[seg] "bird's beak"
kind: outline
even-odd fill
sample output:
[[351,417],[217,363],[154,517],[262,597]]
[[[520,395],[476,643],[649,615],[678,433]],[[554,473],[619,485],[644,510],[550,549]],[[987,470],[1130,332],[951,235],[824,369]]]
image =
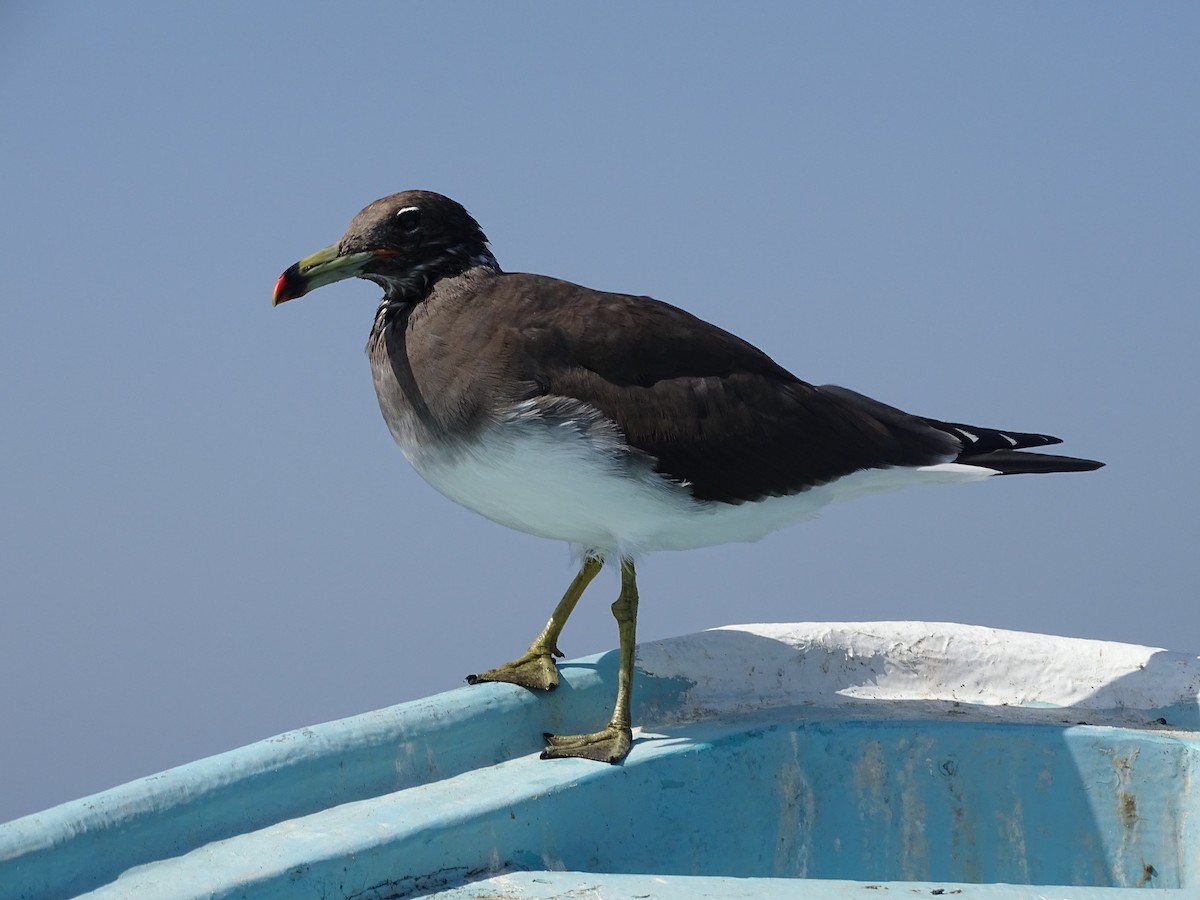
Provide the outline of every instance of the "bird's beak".
[[339,245],[334,244],[304,258],[287,269],[278,279],[273,296],[273,307],[302,296],[320,287],[361,274],[364,268],[380,254],[373,252],[359,252],[340,255]]

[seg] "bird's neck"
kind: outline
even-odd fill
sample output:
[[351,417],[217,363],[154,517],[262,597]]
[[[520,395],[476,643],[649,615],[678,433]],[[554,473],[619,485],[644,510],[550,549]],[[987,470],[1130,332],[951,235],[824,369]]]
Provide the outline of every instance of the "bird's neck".
[[387,276],[369,276],[369,280],[374,281],[384,288],[385,293],[376,312],[373,334],[378,334],[387,326],[425,300],[441,285],[449,280],[459,278],[475,270],[482,270],[479,274],[496,274],[502,272],[495,257],[484,244],[475,248],[473,254],[462,250],[452,252],[435,261],[415,267],[398,278]]
[[426,299],[441,280],[460,276],[472,268],[481,267],[500,272],[500,267],[495,257],[485,244],[449,248],[441,255],[407,269],[402,275],[372,275],[367,277],[384,288],[385,295],[381,306],[404,306],[419,303]]

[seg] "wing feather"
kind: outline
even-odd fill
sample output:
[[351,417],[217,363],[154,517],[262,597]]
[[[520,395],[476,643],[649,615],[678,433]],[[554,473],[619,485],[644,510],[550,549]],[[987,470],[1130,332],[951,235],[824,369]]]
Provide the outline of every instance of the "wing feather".
[[957,456],[960,441],[921,419],[880,404],[875,408],[850,401],[845,394],[803,382],[747,342],[680,309],[650,298],[597,292],[571,285],[571,292],[558,288],[550,303],[535,283],[522,286],[534,314],[521,317],[522,376],[543,396],[569,398],[598,410],[617,425],[629,446],[654,459],[658,472],[687,485],[696,498],[734,503],[799,492],[861,469],[938,463]]

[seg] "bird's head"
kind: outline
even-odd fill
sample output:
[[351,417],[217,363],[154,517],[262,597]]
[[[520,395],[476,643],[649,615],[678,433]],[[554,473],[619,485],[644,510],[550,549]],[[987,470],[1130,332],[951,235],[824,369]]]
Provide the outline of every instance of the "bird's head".
[[365,278],[382,286],[389,301],[418,302],[439,278],[457,275],[476,265],[499,269],[480,226],[460,204],[440,194],[424,191],[405,191],[375,201],[356,214],[340,241],[293,264],[278,278],[272,302],[275,306],[325,285],[351,277]]

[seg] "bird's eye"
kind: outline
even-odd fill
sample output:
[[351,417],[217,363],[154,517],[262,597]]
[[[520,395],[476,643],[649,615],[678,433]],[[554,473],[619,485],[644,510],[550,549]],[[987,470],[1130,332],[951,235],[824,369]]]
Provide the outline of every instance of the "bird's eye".
[[419,226],[421,217],[420,210],[415,207],[407,207],[397,212],[395,216],[396,221],[400,228],[406,231],[413,231]]

